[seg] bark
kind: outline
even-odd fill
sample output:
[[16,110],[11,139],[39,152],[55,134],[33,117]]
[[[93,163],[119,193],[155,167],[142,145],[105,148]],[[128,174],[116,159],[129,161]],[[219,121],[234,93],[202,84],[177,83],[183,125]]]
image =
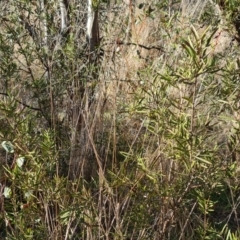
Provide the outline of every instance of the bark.
[[47,18],[46,13],[47,9],[46,8],[46,4],[45,0],[40,0],[40,6],[42,18],[43,19],[42,22],[42,40],[41,38],[42,46],[44,46],[46,49],[48,46],[48,31]]
[[[94,90],[90,88],[85,86],[78,86],[74,89],[79,89],[83,88],[83,92],[80,94],[81,91],[75,94],[72,125],[74,130],[73,130],[71,138],[71,143],[70,166],[69,175],[70,179],[74,179],[80,176],[84,178],[87,182],[91,181],[92,176],[96,175],[97,171],[96,162],[96,152],[94,152],[94,145],[93,138],[94,130],[95,126],[91,124],[91,106],[93,91]],[[88,11],[86,27],[87,29],[86,36],[88,41],[89,53],[89,63],[90,65],[88,75],[88,79],[96,80],[98,77],[98,48],[100,43],[99,34],[99,24],[98,7],[93,5],[93,0],[88,0]],[[99,172],[101,168],[100,160],[98,164]]]
[[61,0],[59,0],[60,9],[61,15],[61,33],[65,33],[67,31],[68,25],[68,20],[67,5],[67,1]]
[[93,2],[92,0],[88,0],[88,10],[87,29],[87,37],[89,44],[89,56],[90,62],[94,62],[93,61],[95,57],[95,52],[100,43],[99,32],[99,23],[98,14],[98,10],[97,6],[95,9],[93,6]]

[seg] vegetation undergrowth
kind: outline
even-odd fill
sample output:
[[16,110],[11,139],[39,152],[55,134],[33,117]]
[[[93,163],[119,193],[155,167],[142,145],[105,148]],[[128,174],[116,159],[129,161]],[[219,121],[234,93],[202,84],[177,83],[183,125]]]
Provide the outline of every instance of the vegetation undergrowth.
[[[220,35],[218,22],[209,18],[209,8],[201,10],[201,16],[186,20],[182,15],[187,4],[199,4],[185,1],[175,3],[164,1],[162,5],[155,1],[126,6],[110,1],[99,1],[102,23],[101,29],[104,33],[103,41],[97,50],[95,62],[89,62],[83,27],[86,11],[74,1],[69,1],[68,11],[71,18],[71,33],[64,35],[58,31],[59,21],[53,15],[59,10],[56,1],[47,2],[44,8],[25,0],[5,3],[11,13],[5,12],[0,16],[3,24],[0,36],[1,75],[0,106],[0,138],[2,147],[0,153],[0,239],[157,239],[224,239],[231,240],[240,238],[239,225],[239,150],[240,123],[239,106],[239,46],[232,44],[229,48],[216,51]],[[229,17],[233,13],[238,1],[216,2]],[[48,27],[47,44],[44,40],[44,26]],[[119,14],[128,12],[128,18],[121,16],[121,27],[119,21]],[[115,35],[128,40],[115,40]],[[226,17],[227,24],[232,25],[230,18]],[[197,27],[208,22],[209,26]],[[116,20],[107,22],[107,18]]]

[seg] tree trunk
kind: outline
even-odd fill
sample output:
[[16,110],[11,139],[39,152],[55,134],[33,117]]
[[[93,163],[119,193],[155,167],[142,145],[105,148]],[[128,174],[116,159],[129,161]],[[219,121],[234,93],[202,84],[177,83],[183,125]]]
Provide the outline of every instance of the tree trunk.
[[61,15],[61,33],[65,33],[67,31],[68,25],[68,21],[67,6],[67,1],[65,0],[66,1],[62,0],[59,0],[60,9]]
[[87,29],[87,39],[89,43],[89,59],[90,63],[93,63],[97,56],[96,55],[96,51],[99,45],[100,45],[99,30],[98,8],[98,6],[93,6],[93,2],[92,0],[88,0],[88,10]]
[[[75,94],[73,118],[73,129],[71,143],[70,170],[70,178],[73,179],[80,176],[84,178],[86,181],[90,181],[93,174],[97,171],[96,167],[96,163],[92,144],[92,136],[90,136],[94,131],[94,126],[90,125],[91,119],[91,110],[90,110],[93,92],[93,89],[92,89],[86,85],[82,86],[80,82],[80,85],[76,88],[79,89],[83,88],[84,92],[80,93],[81,91]],[[92,0],[88,0],[87,30],[86,35],[88,43],[89,53],[88,58],[89,62],[89,66],[88,79],[96,80],[98,76],[98,71],[97,69],[98,63],[97,61],[98,57],[97,53],[100,42],[99,35],[99,31],[98,6],[94,6]]]

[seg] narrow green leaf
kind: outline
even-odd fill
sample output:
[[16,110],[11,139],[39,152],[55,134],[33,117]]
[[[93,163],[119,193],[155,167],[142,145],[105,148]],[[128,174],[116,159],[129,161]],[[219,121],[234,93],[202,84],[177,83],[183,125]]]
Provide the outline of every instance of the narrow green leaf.
[[202,162],[207,164],[209,165],[213,164],[211,162],[206,160],[206,159],[199,157],[195,156],[195,158]]
[[199,36],[194,26],[192,24],[191,26],[191,30],[196,40],[200,39],[199,38]]

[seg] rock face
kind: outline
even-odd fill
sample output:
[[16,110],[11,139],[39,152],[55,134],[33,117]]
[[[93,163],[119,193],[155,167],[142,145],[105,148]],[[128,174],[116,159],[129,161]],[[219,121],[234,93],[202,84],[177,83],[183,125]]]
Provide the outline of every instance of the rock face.
[[[113,91],[115,95],[109,97],[115,99],[123,91],[130,93],[144,88],[149,89],[152,85],[152,77],[148,77],[147,73],[149,69],[158,73],[163,73],[168,65],[172,70],[182,67],[184,72],[183,55],[185,53],[181,44],[183,39],[194,39],[191,30],[191,26],[193,26],[200,38],[207,30],[207,37],[211,35],[214,30],[215,32],[211,39],[208,49],[208,57],[216,60],[219,68],[225,67],[228,58],[232,58],[233,53],[238,47],[234,35],[234,26],[227,27],[226,21],[219,6],[210,0],[196,1],[185,0],[179,1],[172,1],[172,4],[166,5],[159,7],[159,1],[136,1],[124,0],[124,4],[122,8],[128,20],[117,25],[112,24],[110,32],[118,32],[112,39],[113,43],[117,37],[119,39],[126,44],[111,45],[111,56],[105,56],[109,69],[105,72],[111,72],[110,68],[116,69],[112,75],[116,79],[121,79],[124,83],[120,82],[117,86],[113,80],[109,85],[109,96]],[[232,133],[233,123],[224,124],[220,123],[214,130],[220,138],[215,140],[219,142],[219,146],[224,146],[223,153],[227,156],[231,156],[230,152],[228,139]],[[176,84],[166,90],[170,98],[178,98],[182,100],[193,92],[191,86],[181,82],[177,82]],[[213,77],[213,81],[221,88],[221,78],[219,73],[219,77]],[[162,50],[150,49],[144,48],[140,46],[154,46],[161,47]],[[207,14],[212,14],[211,23],[207,22],[204,17]],[[112,23],[117,16],[112,15]],[[207,76],[203,74],[199,77],[203,79]],[[236,112],[228,114],[235,117]],[[141,80],[147,78],[147,80],[144,84]],[[199,87],[199,91],[203,91],[203,88]],[[127,101],[128,96],[123,100]],[[220,119],[215,119],[216,122]]]

